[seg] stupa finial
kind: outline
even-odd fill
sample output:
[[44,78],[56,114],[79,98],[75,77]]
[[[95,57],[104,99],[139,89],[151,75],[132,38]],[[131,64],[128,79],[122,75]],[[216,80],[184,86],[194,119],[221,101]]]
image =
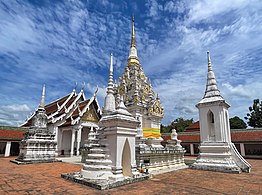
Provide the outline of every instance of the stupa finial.
[[131,39],[130,50],[128,60],[128,65],[134,64],[138,65],[139,64],[139,60],[138,59],[136,46],[135,39],[135,33],[134,20],[134,16],[132,16],[132,32]]
[[129,47],[136,47],[135,40],[135,35],[134,22],[134,14],[132,17],[132,31],[131,42],[131,46]]
[[105,98],[104,105],[104,110],[103,108],[104,113],[112,112],[115,111],[115,98],[113,92],[114,94],[113,88],[114,84],[113,83],[113,55],[111,52],[110,59],[110,66],[109,77],[107,90],[107,94]]
[[[209,99],[208,101],[213,101],[215,97],[219,99],[223,100],[223,97],[221,95],[219,90],[218,89],[216,80],[215,75],[213,71],[211,60],[210,53],[211,52],[207,51],[208,70],[207,77],[206,89],[205,94],[203,100],[206,99],[206,100]],[[202,100],[201,102],[203,102]]]
[[212,71],[212,67],[211,60],[210,53],[211,52],[207,51],[207,55],[208,65],[208,71]]
[[42,94],[41,101],[38,109],[39,109],[43,110],[45,105],[45,84],[43,85]]

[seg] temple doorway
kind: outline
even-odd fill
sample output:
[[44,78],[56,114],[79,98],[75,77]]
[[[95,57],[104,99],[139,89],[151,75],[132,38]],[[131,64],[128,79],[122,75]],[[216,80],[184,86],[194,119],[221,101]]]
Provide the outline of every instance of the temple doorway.
[[130,146],[128,140],[126,139],[123,150],[122,155],[122,171],[124,176],[132,176],[131,167],[131,155]]
[[209,141],[215,141],[215,133],[214,120],[214,116],[213,112],[209,110],[207,116],[208,114],[207,118],[208,116],[208,121],[209,135]]

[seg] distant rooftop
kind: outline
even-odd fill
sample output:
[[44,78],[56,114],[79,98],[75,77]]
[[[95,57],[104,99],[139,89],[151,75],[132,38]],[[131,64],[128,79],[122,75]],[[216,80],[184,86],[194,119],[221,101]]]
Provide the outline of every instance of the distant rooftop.
[[7,141],[21,141],[24,137],[25,130],[28,128],[19,127],[7,126],[0,126],[0,140]]

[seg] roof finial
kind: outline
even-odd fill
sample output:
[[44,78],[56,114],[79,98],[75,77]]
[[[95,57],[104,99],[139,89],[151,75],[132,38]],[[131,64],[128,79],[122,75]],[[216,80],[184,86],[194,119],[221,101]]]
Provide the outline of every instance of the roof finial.
[[96,97],[98,90],[98,84],[94,93],[94,97]]
[[82,93],[84,89],[86,85],[86,84],[84,81],[82,84],[81,91]]
[[135,42],[135,35],[134,22],[134,14],[132,17],[132,33],[131,42],[131,46],[129,47],[136,47]]
[[79,83],[75,82],[75,86],[73,90],[74,91],[76,91],[77,86],[78,84]]
[[43,86],[42,92],[42,96],[41,101],[39,107],[39,109],[44,109],[45,103],[45,83]]

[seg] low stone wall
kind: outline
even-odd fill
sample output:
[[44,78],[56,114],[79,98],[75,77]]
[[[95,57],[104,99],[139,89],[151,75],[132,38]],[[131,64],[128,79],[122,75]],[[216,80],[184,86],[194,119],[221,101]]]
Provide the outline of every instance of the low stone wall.
[[184,162],[184,150],[178,150],[174,148],[153,148],[147,147],[149,148],[136,148],[136,157],[137,165],[138,167],[145,166],[150,170],[159,169],[166,167],[169,167],[181,165],[185,165]]

